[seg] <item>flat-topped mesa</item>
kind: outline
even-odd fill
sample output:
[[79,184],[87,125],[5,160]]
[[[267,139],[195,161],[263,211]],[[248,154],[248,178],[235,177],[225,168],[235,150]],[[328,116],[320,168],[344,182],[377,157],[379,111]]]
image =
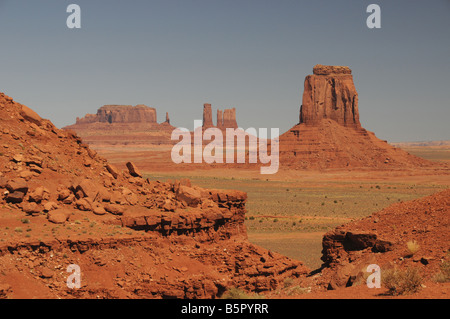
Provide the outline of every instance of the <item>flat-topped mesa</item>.
[[359,120],[358,101],[358,96],[351,73],[351,68],[344,66],[332,66],[316,65],[313,69],[313,75],[308,75],[305,80],[302,105],[300,111],[300,122],[309,125],[317,125],[322,119],[331,119],[344,126],[359,128],[362,127]]
[[77,118],[76,124],[86,124],[98,122],[103,123],[157,123],[157,118],[156,109],[143,105],[132,106],[130,105],[106,105],[98,109],[97,114],[88,114],[82,118]]

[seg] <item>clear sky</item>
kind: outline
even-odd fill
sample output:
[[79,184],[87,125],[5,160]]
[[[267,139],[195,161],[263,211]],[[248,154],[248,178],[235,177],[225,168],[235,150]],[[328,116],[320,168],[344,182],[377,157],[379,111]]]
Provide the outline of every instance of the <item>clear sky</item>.
[[[314,64],[345,65],[352,69],[359,98],[360,117],[363,127],[376,133],[377,137],[391,141],[450,140],[450,0],[345,1],[329,0],[302,1],[298,0],[77,0],[0,0],[0,91],[33,109],[59,127],[75,123],[75,118],[94,112],[104,104],[144,104],[157,108],[159,122],[164,121],[167,110],[174,126],[192,128],[194,119],[201,119],[203,103],[212,103],[213,110],[236,107],[240,127],[278,127],[283,133],[297,123],[305,76],[312,73]],[[68,29],[66,8],[71,2],[81,6],[81,30]],[[371,2],[381,6],[381,29],[368,29],[366,8]]]

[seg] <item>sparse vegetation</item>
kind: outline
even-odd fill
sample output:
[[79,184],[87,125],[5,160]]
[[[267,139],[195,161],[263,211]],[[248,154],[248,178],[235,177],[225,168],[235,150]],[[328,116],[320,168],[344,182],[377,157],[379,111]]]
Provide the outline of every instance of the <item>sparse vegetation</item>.
[[311,292],[311,288],[307,288],[296,285],[286,289],[285,291],[286,295],[290,296],[295,295],[303,294]]
[[261,299],[264,298],[260,295],[255,293],[254,294],[250,294],[243,290],[238,288],[234,288],[234,287],[229,289],[222,295],[222,299]]
[[288,277],[286,278],[285,278],[283,282],[284,286],[284,289],[291,287],[293,284],[293,279],[289,277]]
[[420,249],[420,245],[414,240],[407,242],[407,248],[411,256],[417,253]]
[[447,257],[442,263],[440,266],[440,271],[435,277],[435,281],[442,283],[450,282],[450,253],[447,253]]
[[417,268],[409,268],[406,270],[390,269],[382,272],[382,284],[388,289],[390,294],[395,296],[415,293],[420,290],[423,280]]

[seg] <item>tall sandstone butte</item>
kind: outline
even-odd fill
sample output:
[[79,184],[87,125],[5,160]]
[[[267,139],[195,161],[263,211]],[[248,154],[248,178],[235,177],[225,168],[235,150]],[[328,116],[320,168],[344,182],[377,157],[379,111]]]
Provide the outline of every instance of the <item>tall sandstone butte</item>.
[[212,115],[212,111],[211,104],[206,103],[205,105],[204,103],[203,114],[203,127],[206,128],[213,127]]
[[351,168],[373,168],[386,169],[412,167],[431,166],[430,162],[412,155],[377,138],[375,134],[362,128],[359,118],[358,101],[358,95],[354,83],[351,69],[346,66],[332,66],[316,65],[313,69],[313,74],[307,76],[305,80],[303,97],[300,112],[299,123],[285,133],[280,136],[279,145],[281,167],[306,169]]
[[[215,127],[221,129],[232,128],[236,129],[238,127],[236,119],[236,108],[231,108],[233,109],[217,110],[217,122]],[[203,125],[202,125],[204,129],[210,128],[214,126],[212,118],[212,109],[211,104],[205,103],[203,110]]]
[[342,125],[347,126],[362,127],[359,121],[358,100],[358,95],[353,82],[353,78],[350,68],[339,66],[330,66],[316,65],[313,70],[313,75],[308,75],[305,80],[303,99],[300,114],[300,123],[316,125],[323,119],[331,119]]
[[236,119],[236,109],[234,108],[230,109],[225,109],[223,112],[223,128],[238,128],[237,122]]

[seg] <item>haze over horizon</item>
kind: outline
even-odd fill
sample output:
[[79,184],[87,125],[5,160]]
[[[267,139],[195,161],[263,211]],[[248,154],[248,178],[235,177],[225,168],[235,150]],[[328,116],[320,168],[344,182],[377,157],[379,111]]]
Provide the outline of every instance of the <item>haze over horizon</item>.
[[[202,118],[203,103],[211,103],[215,115],[215,109],[236,108],[238,125],[243,128],[254,127],[279,128],[281,134],[297,123],[305,78],[316,64],[350,66],[359,96],[359,109],[362,126],[389,142],[443,140],[450,140],[450,60],[450,43],[448,33],[450,29],[450,0],[419,1],[342,1],[254,0],[232,1],[180,0],[90,1],[84,0],[58,1],[0,0],[0,33],[2,40],[0,59],[0,90],[18,102],[27,105],[59,127],[73,124],[76,118],[92,113],[105,104],[147,105],[158,109],[158,122],[165,121],[165,113],[169,112],[172,126],[192,128],[195,120]],[[68,30],[66,8],[71,2],[80,5],[82,12],[82,29]],[[368,29],[366,8],[372,2],[381,6],[381,29]]]

